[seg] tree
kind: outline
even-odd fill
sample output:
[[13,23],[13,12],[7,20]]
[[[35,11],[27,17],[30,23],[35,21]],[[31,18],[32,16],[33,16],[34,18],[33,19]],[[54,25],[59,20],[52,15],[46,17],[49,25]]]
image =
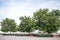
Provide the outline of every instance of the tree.
[[52,10],[50,13],[54,16],[60,16],[60,10]]
[[[48,9],[41,9],[35,12],[34,13],[34,18],[36,21],[36,23],[40,30],[42,30],[49,33],[55,32],[59,29],[60,23],[59,25],[60,21],[59,23],[59,17],[55,15],[55,16],[51,14],[55,13],[55,14],[59,15],[60,12],[58,11],[53,11],[55,12],[51,11],[50,13]],[[58,13],[59,14],[57,14],[57,13]]]
[[29,32],[29,36],[30,34],[30,32],[34,30],[35,22],[36,21],[32,19],[29,17],[23,16],[21,17],[20,18],[21,22],[19,26],[19,31],[24,32]]
[[16,32],[17,31],[16,26],[16,24],[14,20],[12,19],[11,19],[5,18],[7,19],[3,19],[1,23],[1,28],[2,26],[1,30],[4,32],[6,32],[10,31],[10,34],[12,32]]

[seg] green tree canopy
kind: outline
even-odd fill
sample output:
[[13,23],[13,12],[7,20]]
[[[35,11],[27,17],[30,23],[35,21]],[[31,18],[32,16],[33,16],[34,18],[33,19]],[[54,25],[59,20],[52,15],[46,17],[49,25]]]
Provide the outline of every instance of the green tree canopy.
[[[60,13],[59,10],[55,10],[50,12],[49,11],[48,9],[41,9],[35,12],[34,13],[34,18],[36,21],[36,23],[40,30],[42,30],[49,33],[55,32],[59,29],[60,23],[59,25],[60,21],[59,23],[59,17],[58,17]],[[54,13],[55,13],[55,14],[54,15]]]
[[32,18],[25,16],[21,16],[23,17],[20,17],[21,22],[19,26],[19,31],[26,32],[30,32],[34,30],[35,22],[35,20],[31,19]]
[[7,31],[13,32],[17,31],[16,26],[16,24],[14,20],[12,19],[11,19],[5,18],[7,19],[3,19],[1,23],[1,30],[4,32],[9,32]]

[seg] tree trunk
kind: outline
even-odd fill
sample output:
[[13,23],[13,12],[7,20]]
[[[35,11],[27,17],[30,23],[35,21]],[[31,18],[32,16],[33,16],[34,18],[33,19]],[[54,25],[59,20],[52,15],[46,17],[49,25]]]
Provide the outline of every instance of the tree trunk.
[[10,34],[11,36],[11,32],[10,30]]
[[52,37],[51,32],[48,32],[48,36],[51,37]]
[[30,33],[29,31],[29,35],[30,37]]

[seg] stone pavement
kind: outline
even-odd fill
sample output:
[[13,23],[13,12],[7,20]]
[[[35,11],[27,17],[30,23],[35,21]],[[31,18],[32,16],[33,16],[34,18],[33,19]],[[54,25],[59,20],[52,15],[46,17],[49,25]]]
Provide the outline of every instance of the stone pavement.
[[39,37],[27,36],[4,36],[0,35],[0,40],[60,40],[60,38],[58,36],[57,38],[51,37]]

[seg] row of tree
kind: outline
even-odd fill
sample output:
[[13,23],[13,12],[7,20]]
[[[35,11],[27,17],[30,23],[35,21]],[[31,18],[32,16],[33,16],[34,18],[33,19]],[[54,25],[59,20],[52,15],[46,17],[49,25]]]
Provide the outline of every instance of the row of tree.
[[10,31],[11,32],[21,31],[22,32],[29,32],[30,33],[32,31],[37,29],[48,33],[57,32],[60,27],[60,19],[59,21],[60,14],[60,10],[54,10],[50,11],[47,9],[41,9],[37,10],[37,11],[33,13],[33,17],[32,18],[29,16],[23,16],[18,19],[21,21],[19,25],[17,26],[15,21],[12,19],[7,18],[2,20],[1,23],[1,31],[6,32]]

